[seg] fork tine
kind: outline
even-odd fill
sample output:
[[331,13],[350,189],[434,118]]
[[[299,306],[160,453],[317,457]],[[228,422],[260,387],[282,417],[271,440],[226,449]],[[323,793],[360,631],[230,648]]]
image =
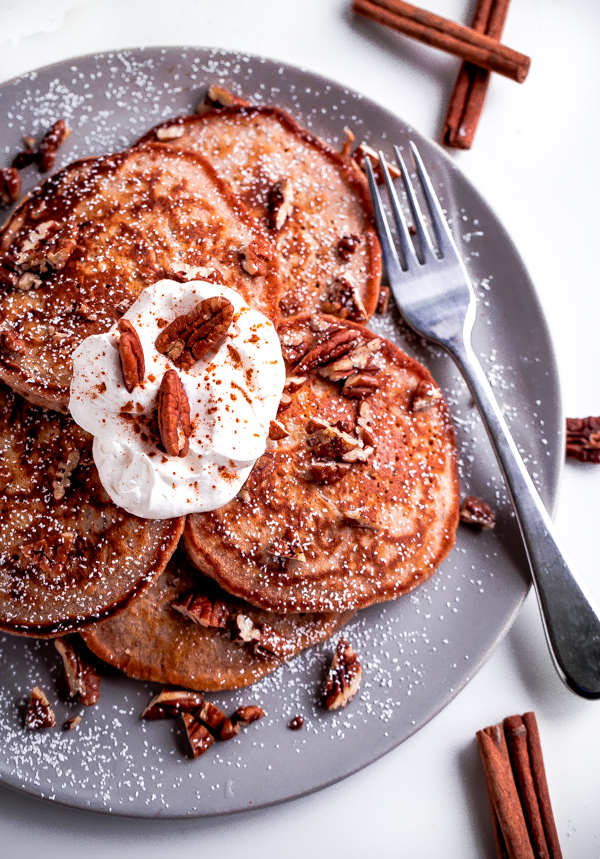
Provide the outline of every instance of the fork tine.
[[368,181],[373,205],[377,229],[379,236],[385,266],[390,283],[398,282],[398,278],[402,276],[402,269],[387,220],[369,157],[367,155],[366,160]]
[[427,232],[423,216],[407,169],[401,153],[398,147],[394,146],[395,153],[398,165],[400,169],[412,215],[424,263],[437,258],[430,238]]
[[395,188],[392,181],[385,157],[382,152],[379,152],[380,162],[381,167],[386,184],[392,211],[395,221],[400,244],[405,265],[402,267],[406,270],[410,270],[412,266],[419,264],[412,240],[411,240],[408,226],[397,196]]
[[419,152],[414,142],[410,141],[409,143],[420,183],[430,212],[433,227],[440,252],[443,258],[450,254],[459,255],[453,236],[443,212],[438,198],[435,192],[430,178],[425,168]]

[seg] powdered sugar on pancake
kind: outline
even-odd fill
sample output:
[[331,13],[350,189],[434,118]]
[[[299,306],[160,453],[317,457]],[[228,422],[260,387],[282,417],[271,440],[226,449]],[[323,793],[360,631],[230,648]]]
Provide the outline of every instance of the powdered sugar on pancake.
[[[145,290],[124,316],[134,326],[142,345],[146,367],[145,380],[129,394],[124,382],[118,349],[119,333],[117,324],[104,334],[88,337],[74,352],[70,410],[77,423],[94,435],[93,456],[103,485],[113,501],[131,513],[145,518],[160,519],[216,509],[231,500],[241,488],[257,458],[264,452],[271,419],[275,418],[285,379],[285,371],[278,339],[272,323],[258,311],[252,310],[234,290],[202,281],[191,281],[183,284],[163,279]],[[162,329],[180,315],[190,312],[200,301],[217,295],[227,298],[234,307],[233,322],[222,343],[188,370],[177,370],[190,404],[192,432],[188,454],[183,458],[165,455],[157,434],[156,412],[158,391],[165,372],[175,367],[168,357],[159,353],[154,342]]]

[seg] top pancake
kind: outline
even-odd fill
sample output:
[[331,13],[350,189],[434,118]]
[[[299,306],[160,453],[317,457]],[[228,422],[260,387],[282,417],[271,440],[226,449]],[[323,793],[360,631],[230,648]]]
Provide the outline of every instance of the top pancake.
[[[65,411],[68,403],[72,352],[85,337],[108,330],[147,286],[163,278],[215,277],[238,291],[249,304],[276,323],[281,286],[276,252],[266,233],[201,156],[151,145],[106,157],[94,158],[74,163],[46,181],[25,198],[0,234],[0,377],[34,403]],[[249,246],[265,265],[253,276],[242,267],[243,249]]]
[[[280,437],[256,465],[241,493],[230,503],[217,511],[189,516],[184,531],[185,545],[192,562],[229,592],[272,611],[338,611],[366,606],[405,593],[428,578],[453,546],[458,518],[459,494],[454,435],[446,404],[426,368],[365,328],[327,317],[311,318],[305,315],[288,320],[279,327],[284,355],[294,376],[290,383],[291,405],[278,415],[283,428],[271,434]],[[340,387],[353,371],[343,369],[344,358],[363,368],[362,399],[342,395]],[[334,369],[331,346],[341,334],[356,341]],[[315,347],[322,353],[307,370],[303,365]],[[354,350],[369,343],[376,348],[370,357]],[[337,368],[337,383],[323,376]],[[318,420],[328,422],[320,430]]]
[[[285,111],[272,107],[233,107],[210,110],[198,116],[184,116],[164,123],[143,137],[141,142],[157,140],[157,130],[167,128],[179,136],[165,140],[162,145],[202,153],[256,218],[268,227],[279,251],[284,285],[280,307],[283,315],[324,310],[362,322],[367,320],[376,309],[381,273],[380,247],[372,221],[372,209],[365,178],[352,160],[344,157],[304,129]],[[275,183],[290,180],[293,193],[293,208],[280,230],[271,223],[269,194]],[[348,308],[347,300],[339,311],[322,305],[336,292],[332,285],[340,276],[356,291],[362,308]],[[353,251],[339,249],[339,243],[346,236],[361,240]]]
[[101,485],[92,457],[92,437],[68,417],[33,406],[0,382],[0,630],[37,637],[61,635],[125,608],[131,600],[148,588],[164,568],[176,548],[183,526],[183,518],[163,520],[145,520],[131,515],[113,504]]

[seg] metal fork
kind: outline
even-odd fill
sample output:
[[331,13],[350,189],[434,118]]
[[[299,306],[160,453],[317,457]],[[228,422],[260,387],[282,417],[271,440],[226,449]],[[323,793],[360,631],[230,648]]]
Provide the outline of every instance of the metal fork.
[[367,157],[368,176],[385,266],[397,306],[407,322],[417,333],[444,348],[458,365],[476,402],[501,468],[524,541],[550,650],[558,673],[571,690],[586,698],[600,698],[600,610],[585,584],[566,558],[557,538],[554,527],[527,471],[471,344],[471,332],[475,321],[476,301],[473,287],[416,146],[411,140],[410,147],[437,243],[437,253],[432,243],[407,169],[398,146],[395,151],[418,239],[419,255],[415,249],[383,153],[379,153],[400,246],[400,255],[393,240],[371,164]]

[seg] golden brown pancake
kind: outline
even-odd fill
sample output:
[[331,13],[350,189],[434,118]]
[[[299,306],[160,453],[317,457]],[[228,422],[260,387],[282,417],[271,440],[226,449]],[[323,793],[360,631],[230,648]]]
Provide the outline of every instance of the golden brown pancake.
[[241,493],[230,503],[217,511],[188,517],[184,534],[185,547],[194,563],[230,593],[272,611],[342,611],[393,598],[424,582],[434,571],[454,544],[459,498],[454,433],[443,396],[427,370],[388,341],[380,340],[368,329],[328,317],[302,316],[282,322],[279,331],[290,374],[291,404],[279,414],[280,426],[274,426],[272,448],[258,461]]
[[[210,276],[237,290],[251,306],[276,322],[281,288],[276,251],[266,233],[201,156],[151,145],[113,155],[76,162],[46,181],[25,198],[0,235],[0,378],[36,404],[65,411],[68,403],[72,352],[85,337],[108,330],[146,287],[164,277],[184,279]],[[250,259],[257,263],[250,274],[243,264]]]
[[[82,632],[86,644],[98,657],[135,679],[158,682],[201,691],[239,688],[254,683],[306,648],[326,639],[348,621],[352,613],[336,614],[298,614],[278,615],[258,609],[233,598],[193,569],[182,555],[176,555],[154,585],[125,611]],[[218,615],[224,626],[203,626],[188,619],[172,607],[173,603],[193,594],[196,599],[201,596],[214,605],[218,603]],[[262,628],[267,641],[277,641],[276,655],[239,640],[232,640],[231,629],[235,616],[249,619],[255,629]]]
[[125,608],[132,599],[148,588],[163,569],[176,548],[183,526],[183,518],[167,520],[142,520],[113,505],[101,484],[91,455],[92,437],[67,417],[30,404],[0,383],[0,629],[11,633],[42,637],[60,635]]
[[[181,135],[164,140],[161,145],[198,152],[205,156],[253,215],[268,228],[279,250],[284,286],[280,309],[285,316],[302,312],[324,311],[362,322],[367,320],[376,309],[381,273],[380,247],[372,221],[372,209],[364,176],[351,159],[344,157],[304,129],[285,111],[272,107],[232,107],[210,110],[199,116],[184,116],[164,123],[143,137],[142,142],[156,140],[165,134]],[[273,221],[273,192],[277,198],[277,184],[290,182],[293,208],[279,230]]]

